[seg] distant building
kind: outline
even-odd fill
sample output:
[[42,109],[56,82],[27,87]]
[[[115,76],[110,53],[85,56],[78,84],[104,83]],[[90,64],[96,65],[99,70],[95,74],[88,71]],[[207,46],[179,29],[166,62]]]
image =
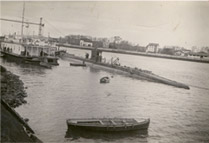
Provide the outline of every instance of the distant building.
[[157,43],[149,43],[146,47],[146,52],[155,53],[157,53],[159,49],[159,44]]
[[176,51],[175,51],[174,55],[177,56],[184,56],[185,54],[182,50],[178,50]]
[[196,56],[201,58],[205,57],[209,57],[209,54],[205,52],[201,52],[203,51],[195,53],[194,52],[190,52],[189,55],[192,56]]
[[195,46],[192,47],[192,52],[195,53],[200,52],[200,48]]
[[86,38],[82,38],[80,41],[80,46],[92,47],[93,45],[93,44],[92,40]]
[[199,52],[204,52],[209,54],[209,47],[205,46],[207,47],[201,47],[201,51]]
[[191,52],[191,50],[184,49],[180,50],[182,51],[182,56],[189,56],[189,55]]
[[5,38],[5,36],[0,36],[0,40],[4,40]]

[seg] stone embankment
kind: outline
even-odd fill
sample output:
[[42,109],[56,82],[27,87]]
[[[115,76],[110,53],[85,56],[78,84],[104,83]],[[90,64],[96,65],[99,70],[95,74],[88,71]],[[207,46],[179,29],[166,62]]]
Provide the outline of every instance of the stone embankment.
[[1,74],[0,73],[1,85],[1,142],[41,142],[34,134],[33,130],[30,127],[27,123],[28,119],[23,119],[13,108],[17,107],[25,103],[27,103],[25,99],[23,98],[27,97],[27,95],[24,89],[24,85],[17,75],[15,75],[8,71],[2,66],[0,66],[0,70]]
[[23,83],[19,78],[18,76],[13,74],[5,69],[5,68],[1,66],[1,73],[0,77],[1,81],[1,98],[12,107],[17,107],[25,103],[27,103],[26,100],[23,99],[26,97],[27,97],[27,95],[24,89]]

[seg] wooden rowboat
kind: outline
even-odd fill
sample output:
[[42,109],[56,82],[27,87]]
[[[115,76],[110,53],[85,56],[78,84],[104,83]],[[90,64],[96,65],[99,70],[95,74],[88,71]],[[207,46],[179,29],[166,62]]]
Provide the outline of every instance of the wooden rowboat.
[[149,126],[150,120],[151,119],[143,119],[123,118],[89,118],[85,119],[68,119],[67,122],[68,128],[77,128],[85,130],[98,131],[115,132],[126,131],[143,130],[147,130]]
[[70,63],[70,66],[81,66],[85,67],[86,65],[87,64],[79,63]]

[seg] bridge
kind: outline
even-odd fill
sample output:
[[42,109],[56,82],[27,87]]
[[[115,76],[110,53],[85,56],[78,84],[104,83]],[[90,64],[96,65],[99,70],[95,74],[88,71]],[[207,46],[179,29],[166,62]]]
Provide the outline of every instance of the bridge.
[[140,52],[134,52],[122,50],[116,49],[103,48],[99,48],[84,46],[77,45],[65,44],[56,44],[56,46],[60,47],[64,47],[76,49],[85,50],[92,50],[90,51],[94,50],[98,50],[100,52],[109,52],[114,53],[129,54],[134,54],[135,53],[136,54]]
[[152,53],[140,52],[132,51],[128,51],[117,49],[102,48],[98,47],[99,48],[91,47],[77,45],[65,44],[57,44],[58,47],[64,47],[76,49],[85,50],[91,50],[89,51],[96,50],[100,52],[100,53],[105,52],[117,53],[122,54],[135,55],[139,56],[143,56],[159,58],[163,58],[177,60],[189,61],[194,62],[209,63],[209,59],[207,59],[201,58],[203,59],[197,58],[187,57],[177,56],[161,54]]

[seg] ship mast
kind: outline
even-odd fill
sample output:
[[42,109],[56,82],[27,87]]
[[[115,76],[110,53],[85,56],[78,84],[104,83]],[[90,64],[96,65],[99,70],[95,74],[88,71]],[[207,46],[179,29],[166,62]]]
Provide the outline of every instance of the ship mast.
[[42,20],[42,16],[40,19],[39,29],[39,33],[38,36],[41,37],[42,35],[42,25],[43,27]]
[[23,40],[24,32],[24,24],[30,25],[28,24],[34,25],[38,25],[39,27],[38,36],[41,37],[43,32],[42,31],[43,26],[44,28],[44,24],[42,22],[43,18],[41,16],[40,21],[41,22],[37,23],[24,21],[25,7],[25,0],[23,4],[23,5],[22,20],[15,20],[3,18],[0,18],[0,20],[6,21],[13,22],[21,23],[21,36]]
[[23,34],[24,22],[24,18],[25,6],[25,2],[24,0],[23,7],[22,19],[21,32],[21,36],[23,40]]

